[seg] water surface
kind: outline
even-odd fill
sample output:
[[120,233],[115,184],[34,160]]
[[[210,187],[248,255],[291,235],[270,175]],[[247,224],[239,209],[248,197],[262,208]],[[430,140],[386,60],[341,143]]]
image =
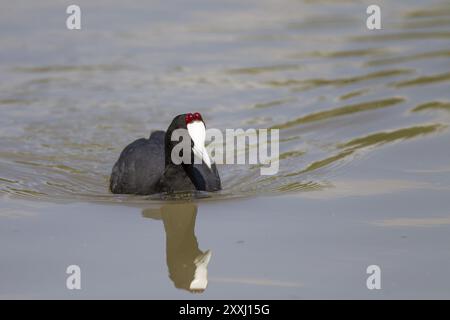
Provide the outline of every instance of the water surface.
[[[0,215],[1,225],[0,297],[78,297],[201,298],[418,297],[449,297],[449,257],[450,119],[450,4],[445,1],[382,1],[382,31],[368,31],[365,26],[365,10],[370,3],[363,1],[261,1],[192,2],[78,1],[82,9],[82,31],[70,31],[65,28],[65,1],[14,2],[2,4],[0,27]],[[280,170],[275,176],[261,176],[258,165],[226,165],[219,167],[224,191],[177,204],[159,198],[113,195],[108,192],[109,173],[121,150],[130,142],[157,129],[165,129],[175,114],[200,111],[210,128],[280,128]],[[207,288],[201,295],[192,295],[186,284],[192,280],[192,260],[211,249]],[[79,264],[86,276],[84,289],[76,293],[65,289],[65,267],[70,264]],[[369,291],[365,286],[366,266],[377,263],[386,274],[382,291]],[[190,271],[175,269],[188,263]]]

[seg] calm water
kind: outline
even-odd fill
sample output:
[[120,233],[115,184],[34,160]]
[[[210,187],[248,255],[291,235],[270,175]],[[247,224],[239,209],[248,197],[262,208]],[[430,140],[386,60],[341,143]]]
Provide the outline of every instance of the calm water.
[[[196,1],[189,2],[77,1],[82,10],[82,31],[69,31],[65,27],[67,1],[41,1],[34,3],[22,1],[1,2],[0,26],[0,298],[54,297],[221,298],[341,298],[352,297],[379,298],[450,297],[450,195],[450,62],[450,3],[446,1],[381,1],[383,30],[370,31],[365,28],[366,10],[371,1]],[[156,197],[119,196],[108,193],[109,173],[120,152],[130,141],[148,135],[153,129],[165,129],[175,114],[200,111],[210,128],[280,128],[280,170],[276,176],[261,176],[258,166],[226,165],[219,167],[224,191],[187,202],[168,202]],[[211,254],[208,266],[208,288],[196,296],[189,291],[196,258],[207,255]],[[81,265],[83,289],[77,292],[65,289],[65,268],[71,264]],[[382,290],[369,291],[366,287],[366,268],[373,263],[382,268]]]

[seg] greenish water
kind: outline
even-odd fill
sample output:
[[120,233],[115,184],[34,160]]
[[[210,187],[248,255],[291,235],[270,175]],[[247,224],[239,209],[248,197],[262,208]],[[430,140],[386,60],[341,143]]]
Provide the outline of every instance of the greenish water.
[[[450,267],[449,227],[450,155],[449,141],[450,107],[450,4],[446,1],[381,1],[383,30],[367,31],[365,11],[370,1],[284,1],[164,2],[77,1],[82,10],[82,31],[70,31],[65,28],[67,3],[17,1],[3,4],[0,16],[0,231],[0,297],[65,297],[213,298],[406,297],[450,297],[450,281],[445,271]],[[109,172],[123,147],[156,129],[165,129],[175,114],[201,111],[209,128],[280,128],[280,170],[276,176],[261,176],[258,165],[224,165],[219,167],[224,191],[175,204],[156,197],[113,195],[108,192]],[[185,288],[192,276],[192,262],[209,248],[212,252],[208,270],[209,287],[199,295],[193,295]],[[79,293],[65,289],[65,268],[72,263],[82,265],[85,286]],[[378,263],[383,271],[383,289],[376,292],[365,288],[366,266]],[[190,274],[175,271],[189,260]]]

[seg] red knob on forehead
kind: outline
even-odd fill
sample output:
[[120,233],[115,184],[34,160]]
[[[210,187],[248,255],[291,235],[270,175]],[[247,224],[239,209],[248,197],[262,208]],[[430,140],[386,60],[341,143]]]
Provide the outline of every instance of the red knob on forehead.
[[194,117],[192,113],[189,113],[185,115],[185,120],[186,124],[188,124],[192,122],[193,120],[194,122]]
[[200,121],[202,121],[202,117],[200,113],[196,112],[193,114],[194,119]]

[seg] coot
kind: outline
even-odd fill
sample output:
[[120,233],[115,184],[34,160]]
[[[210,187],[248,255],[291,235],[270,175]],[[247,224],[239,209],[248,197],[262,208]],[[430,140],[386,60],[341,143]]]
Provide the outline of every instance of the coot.
[[[173,119],[166,132],[162,131],[153,131],[148,139],[141,138],[128,145],[121,153],[119,158],[113,167],[110,179],[110,189],[112,193],[121,194],[131,194],[146,195],[164,192],[171,193],[181,191],[216,191],[221,189],[221,181],[215,164],[206,151],[205,144],[206,129],[201,114],[197,112],[178,115]],[[189,157],[183,157],[183,161],[173,161],[171,154],[177,143],[189,143]],[[183,137],[188,141],[177,140],[172,142],[172,134],[178,129],[184,129],[187,134]],[[183,156],[183,150],[179,153]]]

